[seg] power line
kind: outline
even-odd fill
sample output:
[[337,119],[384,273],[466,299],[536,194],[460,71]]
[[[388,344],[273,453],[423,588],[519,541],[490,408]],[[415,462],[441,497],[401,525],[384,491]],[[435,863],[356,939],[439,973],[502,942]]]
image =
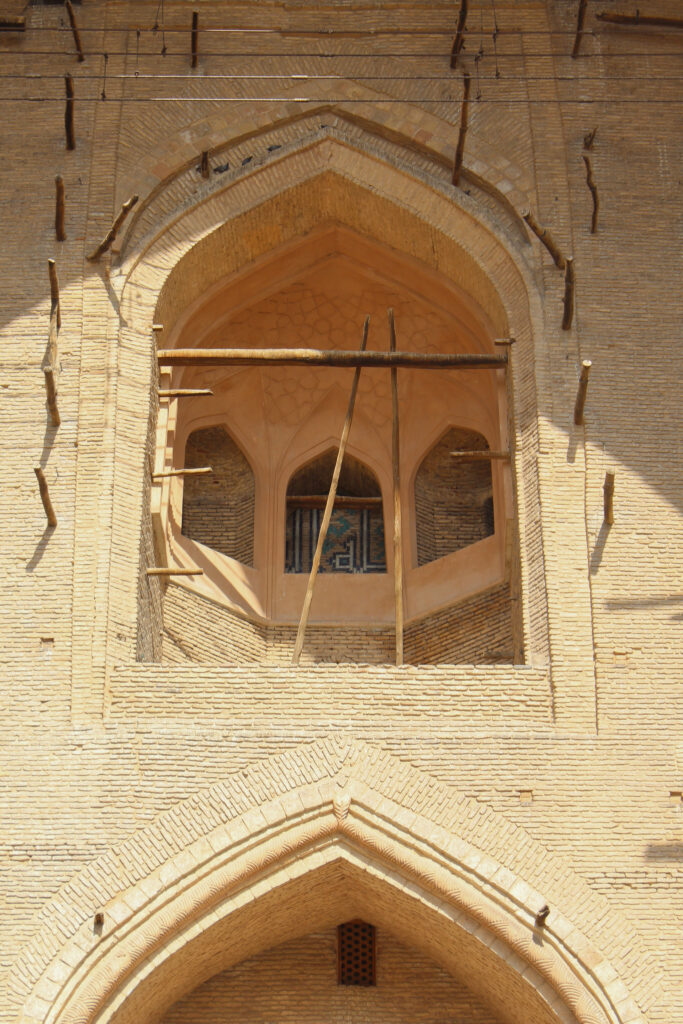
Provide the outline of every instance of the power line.
[[[107,75],[108,80],[139,81],[163,81],[167,80],[204,81],[290,80],[349,81],[345,76],[307,73],[253,74],[223,74],[203,75],[198,79],[186,73],[155,74],[127,72]],[[534,76],[512,75],[498,76],[481,74],[480,81],[527,82],[624,82],[623,75],[611,77],[602,75],[584,76],[568,75]],[[353,75],[353,81],[395,82],[400,81],[442,81],[457,82],[457,76],[447,75]],[[65,74],[43,74],[39,72],[0,74],[0,80],[63,81]],[[664,82],[683,81],[683,75],[673,76],[629,76],[628,81],[647,81],[654,85]],[[102,73],[86,74],[73,75],[75,82],[82,81],[101,80]]]
[[[242,51],[202,52],[202,60],[207,58],[222,59],[245,58],[253,59],[274,58],[346,59],[352,58],[373,59],[391,58],[396,59],[438,59],[446,61],[448,57],[447,51],[389,52],[358,52],[334,53],[307,51],[278,51]],[[683,56],[683,49],[654,53],[645,53],[638,51],[581,53],[577,66],[591,58],[608,59],[665,59]],[[160,51],[141,51],[137,56],[134,49],[120,50],[107,50],[109,57],[170,58],[178,57],[187,58],[189,54],[189,47],[180,51],[168,51],[162,55]],[[498,53],[498,60],[519,60],[561,58],[571,58],[569,50],[540,52]],[[57,53],[53,50],[22,50],[2,51],[2,57],[46,56],[53,60],[57,57],[72,58],[74,53],[66,50]],[[105,51],[86,51],[86,58],[102,56]]]
[[[350,99],[344,96],[333,98],[328,96],[316,97],[303,96],[299,97],[267,95],[246,97],[238,96],[215,96],[211,97],[183,96],[120,97],[103,100],[101,96],[91,96],[77,97],[77,103],[160,103],[167,102],[190,103],[278,103],[365,105],[369,99]],[[475,101],[475,105],[521,105],[525,106],[550,104],[565,105],[597,105],[610,106],[633,105],[658,105],[669,106],[683,104],[683,99],[632,99],[628,98],[570,99],[553,98],[545,99],[488,99],[482,98]],[[395,98],[382,95],[380,102],[384,105],[419,104],[460,104],[462,96]],[[64,103],[64,97],[10,97],[2,96],[0,103]]]

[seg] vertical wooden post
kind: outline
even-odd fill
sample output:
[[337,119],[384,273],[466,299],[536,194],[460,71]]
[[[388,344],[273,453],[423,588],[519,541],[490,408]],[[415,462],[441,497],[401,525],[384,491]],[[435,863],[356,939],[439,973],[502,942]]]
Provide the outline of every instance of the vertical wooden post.
[[201,155],[200,166],[200,171],[202,179],[208,179],[210,175],[209,155],[208,151],[202,151]]
[[56,191],[56,201],[55,224],[56,237],[58,241],[63,241],[66,239],[65,226],[65,189],[62,177],[58,174],[55,179]]
[[[356,366],[349,402],[341,436],[335,465],[311,568],[303,607],[298,629],[292,661],[292,665],[298,665],[303,647],[306,628],[310,611],[315,583],[334,505],[340,473],[352,420],[361,369]],[[367,342],[370,317],[366,317],[364,324],[360,350],[364,352]]]
[[65,77],[66,98],[65,119],[66,147],[69,150],[74,150],[76,145],[75,141],[74,122],[74,88],[72,76],[68,73]]
[[[400,447],[397,367],[391,367],[392,412],[392,463],[393,485],[394,537],[394,575],[396,632],[396,665],[403,665],[404,629],[403,581],[403,560],[400,482]],[[396,335],[393,309],[388,309],[390,337],[390,351],[396,351]]]
[[572,324],[574,311],[574,297],[575,283],[574,264],[573,257],[567,257],[565,268],[565,282],[564,305],[562,324],[562,329],[566,331],[570,329]]
[[47,517],[48,525],[53,528],[57,526],[57,519],[49,494],[47,482],[43,470],[40,466],[35,466],[34,469],[38,482],[42,502]]
[[584,27],[585,18],[587,6],[587,0],[579,0],[576,35],[571,56],[575,59],[579,54]]
[[465,139],[468,128],[468,111],[471,82],[469,73],[465,72],[463,76],[464,88],[464,92],[461,107],[461,117],[459,134],[454,162],[452,181],[453,185],[458,186],[462,169],[464,154]]
[[587,388],[589,376],[592,364],[591,360],[583,360],[574,412],[574,423],[580,426],[583,422],[583,416],[587,393]]
[[605,475],[605,479],[603,487],[604,497],[604,522],[608,525],[612,525],[614,521],[613,505],[615,473],[612,471],[607,471]]
[[65,0],[65,4],[69,19],[79,62],[83,62],[85,60],[80,35],[77,25],[71,0]]
[[461,51],[463,46],[465,29],[468,11],[468,0],[461,0],[455,38],[452,47],[450,62],[450,67],[455,70],[457,63],[457,58]]
[[191,44],[191,67],[196,69],[198,60],[198,12],[194,11],[192,15]]

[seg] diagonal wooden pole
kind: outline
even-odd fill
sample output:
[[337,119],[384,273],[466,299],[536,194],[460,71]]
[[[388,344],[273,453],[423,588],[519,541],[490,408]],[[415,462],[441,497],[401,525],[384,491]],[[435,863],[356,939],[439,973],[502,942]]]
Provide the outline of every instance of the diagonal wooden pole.
[[[311,568],[292,660],[292,665],[298,665],[303,647],[306,629],[312,601],[314,588],[334,504],[341,469],[352,420],[361,369],[356,367],[346,415],[343,427],[335,465]],[[370,316],[365,319],[360,351],[366,348]]]
[[[400,485],[400,458],[397,367],[391,367],[392,414],[392,458],[393,480],[394,538],[394,564],[395,614],[396,622],[395,631],[396,665],[403,665],[403,644],[404,622],[403,591],[403,560]],[[387,309],[390,334],[390,351],[396,351],[396,335],[393,309]]]

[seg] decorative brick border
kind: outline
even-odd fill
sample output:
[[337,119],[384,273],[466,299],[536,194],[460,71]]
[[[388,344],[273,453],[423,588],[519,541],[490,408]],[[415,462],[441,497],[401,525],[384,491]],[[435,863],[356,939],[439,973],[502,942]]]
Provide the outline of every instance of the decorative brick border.
[[[537,1007],[538,1021],[590,1024],[643,1024],[644,1020],[610,963],[593,948],[574,921],[589,920],[618,956],[641,954],[643,944],[571,870],[506,819],[382,752],[338,738],[270,758],[177,805],[146,828],[78,874],[46,908],[42,930],[20,957],[13,973],[16,994],[37,978],[19,1019],[24,1024],[82,1024],[135,1021],[164,1009],[162,991],[171,1002],[198,984],[197,970],[211,973],[275,943],[298,903],[284,900],[278,925],[273,908],[300,880],[323,885],[321,901],[311,900],[301,927],[313,927],[332,885],[331,867],[359,887],[361,900],[377,900],[378,913],[391,917],[391,907],[409,907],[408,920],[425,921],[424,935],[415,930],[415,943],[424,947],[431,933],[442,948],[471,956],[473,987],[493,970],[514,1005]],[[210,943],[224,950],[226,925],[237,952],[220,964]],[[552,910],[542,933],[534,925],[535,914],[546,901]],[[101,935],[92,929],[95,911],[105,913]],[[257,914],[266,906],[269,926],[263,930]],[[420,806],[438,809],[428,818],[420,814]],[[182,963],[188,964],[189,980],[182,981]],[[556,907],[566,906],[572,921]],[[512,1010],[510,1022],[523,1020]],[[536,877],[535,889],[525,879]]]

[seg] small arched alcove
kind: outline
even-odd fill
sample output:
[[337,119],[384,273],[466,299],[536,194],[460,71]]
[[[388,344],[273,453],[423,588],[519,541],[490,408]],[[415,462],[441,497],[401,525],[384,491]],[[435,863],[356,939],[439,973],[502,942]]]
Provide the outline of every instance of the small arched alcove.
[[207,473],[201,472],[189,473],[184,479],[182,505],[182,535],[203,544],[248,566],[253,566],[254,554],[254,525],[255,491],[254,474],[247,458],[223,425],[215,425],[194,430],[186,440],[184,466],[191,471],[211,470]]
[[416,472],[414,488],[417,564],[421,566],[449,555],[494,534],[493,480],[490,460],[485,457],[490,448],[483,435],[476,431],[453,427],[446,431],[425,456]]
[[[375,473],[353,456],[347,453],[344,458],[339,476],[337,494],[319,567],[320,573],[386,573],[386,562],[381,488]],[[285,571],[289,573],[306,573],[310,571],[338,453],[333,449],[329,449],[298,469],[291,477],[287,487],[285,535]]]

